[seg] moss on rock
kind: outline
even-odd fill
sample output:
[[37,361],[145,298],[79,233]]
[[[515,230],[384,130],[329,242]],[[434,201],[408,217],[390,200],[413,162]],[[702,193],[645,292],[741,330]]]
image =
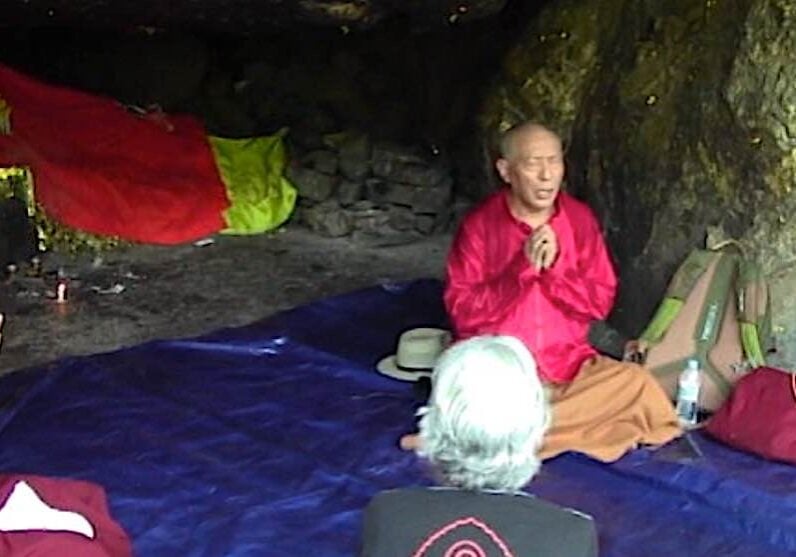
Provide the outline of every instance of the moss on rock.
[[796,64],[796,6],[789,0],[673,0],[665,2],[633,2],[622,0],[568,0],[549,6],[529,28],[522,42],[514,49],[487,104],[483,120],[487,136],[527,117],[543,121],[570,140],[568,178],[570,190],[589,201],[602,216],[610,243],[621,267],[622,289],[613,321],[630,335],[642,328],[656,305],[673,270],[688,251],[704,245],[709,227],[740,240],[763,266],[776,293],[788,299],[778,301],[774,318],[786,362],[796,361],[796,296],[786,294],[789,285],[796,292],[796,220],[788,218],[796,209]]

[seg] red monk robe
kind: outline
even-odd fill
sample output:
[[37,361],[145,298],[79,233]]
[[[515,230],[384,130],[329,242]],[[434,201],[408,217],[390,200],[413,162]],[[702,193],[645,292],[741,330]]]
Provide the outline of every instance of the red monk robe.
[[590,321],[605,319],[612,307],[617,289],[616,275],[597,220],[589,207],[564,192],[558,194],[554,213],[548,222],[558,238],[559,254],[551,269],[539,271],[531,265],[523,251],[523,246],[532,231],[529,226],[513,217],[508,206],[509,188],[504,188],[490,196],[467,215],[459,229],[448,258],[445,303],[457,337],[461,339],[481,334],[507,334],[521,338],[535,356],[543,380],[556,383],[570,382],[586,360],[597,354],[587,341]]

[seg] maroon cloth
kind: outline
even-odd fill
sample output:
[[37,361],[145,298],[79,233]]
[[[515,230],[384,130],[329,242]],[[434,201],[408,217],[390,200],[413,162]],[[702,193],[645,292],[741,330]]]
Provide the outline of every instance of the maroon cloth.
[[77,533],[69,532],[35,531],[11,532],[0,531],[0,556],[5,557],[132,557],[132,552],[130,540],[123,529],[110,515],[104,490],[98,485],[82,481],[25,475],[0,475],[0,509],[4,506],[14,486],[20,481],[25,481],[38,495],[40,499],[55,509],[78,512],[92,524],[95,532],[95,539],[91,540]]
[[523,245],[532,233],[531,227],[513,217],[508,206],[508,188],[504,188],[490,196],[468,214],[459,228],[448,258],[445,303],[457,337],[461,339],[482,334],[505,334],[520,338],[535,356],[542,379],[558,383],[571,382],[585,361],[597,353],[588,343],[588,331],[591,321],[605,319],[612,307],[617,287],[616,275],[598,221],[589,207],[564,192],[558,194],[554,213],[549,222],[558,239],[559,254],[552,267],[542,272],[532,267],[523,251]]
[[708,433],[717,439],[733,447],[770,459],[796,464],[796,395],[793,375],[773,368],[759,368],[740,379],[736,384],[731,395],[724,404],[709,421],[705,428]]

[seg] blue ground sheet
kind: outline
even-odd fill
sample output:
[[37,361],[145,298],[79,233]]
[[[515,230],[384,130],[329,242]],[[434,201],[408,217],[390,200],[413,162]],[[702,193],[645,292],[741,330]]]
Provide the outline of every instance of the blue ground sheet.
[[[218,331],[195,339],[156,341],[110,353],[67,359],[0,378],[0,471],[85,479],[101,484],[108,493],[112,513],[132,538],[136,554],[143,557],[300,556],[333,557],[354,556],[358,552],[362,510],[372,496],[382,489],[429,483],[423,462],[397,448],[398,437],[414,428],[416,403],[411,385],[380,376],[373,368],[377,359],[394,351],[397,335],[407,327],[444,324],[440,284],[430,279],[383,285],[299,307],[250,326]],[[547,462],[528,490],[546,499],[594,515],[599,530],[601,555],[619,557],[664,555],[746,557],[796,555],[796,467],[773,463],[729,449],[700,434],[691,434],[698,456],[676,449],[638,450],[609,466],[579,455],[566,454]]]

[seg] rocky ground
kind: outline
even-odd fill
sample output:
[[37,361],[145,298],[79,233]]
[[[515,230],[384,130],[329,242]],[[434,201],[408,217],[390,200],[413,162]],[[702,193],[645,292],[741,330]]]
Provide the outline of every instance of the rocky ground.
[[[192,245],[173,247],[135,246],[103,254],[101,258],[52,254],[44,258],[42,277],[31,277],[28,269],[22,269],[0,288],[0,307],[7,315],[0,361],[0,374],[40,364],[67,356],[107,351],[153,339],[192,336],[223,327],[243,325],[297,305],[381,282],[441,276],[444,258],[450,239],[449,235],[433,235],[410,244],[385,247],[346,238],[326,239],[302,228],[291,226],[269,235],[246,237],[215,237],[213,243],[203,247]],[[53,298],[57,269],[61,268],[69,279],[67,304],[57,304]]]

